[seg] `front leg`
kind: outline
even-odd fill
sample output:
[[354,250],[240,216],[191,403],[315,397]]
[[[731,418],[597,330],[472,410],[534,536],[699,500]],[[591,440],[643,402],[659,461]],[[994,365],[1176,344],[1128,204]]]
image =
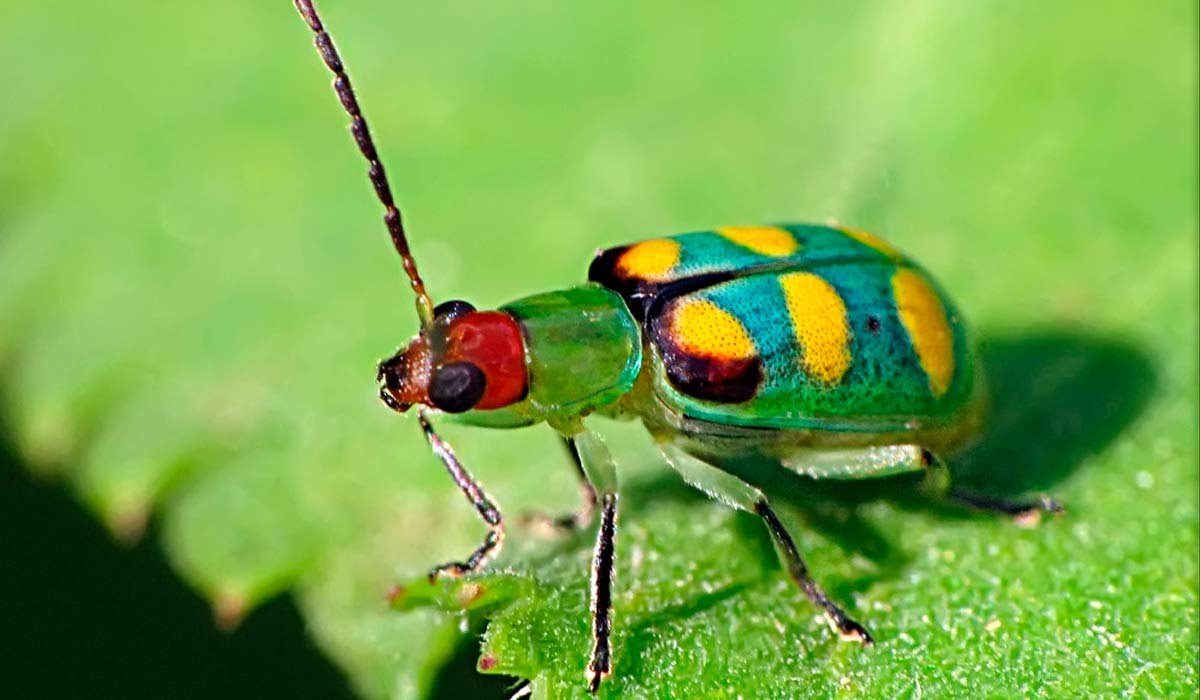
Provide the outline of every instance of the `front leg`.
[[484,522],[489,528],[489,532],[481,545],[475,549],[467,559],[461,562],[451,561],[436,567],[428,574],[431,583],[444,574],[454,577],[477,571],[500,551],[506,533],[500,511],[478,483],[459,461],[450,445],[437,435],[423,410],[418,412],[418,419],[432,450],[442,462],[452,478]]
[[590,609],[592,618],[593,646],[591,657],[585,673],[590,693],[595,694],[601,682],[611,674],[611,661],[612,601],[611,588],[615,565],[615,554],[614,550],[618,495],[614,492],[607,492],[602,496],[601,509],[601,521],[593,556],[591,584]]
[[598,501],[598,495],[595,487],[584,468],[578,447],[574,438],[559,435],[568,454],[577,476],[582,502],[579,509],[571,513],[555,517],[542,512],[523,513],[520,518],[520,523],[538,528],[543,534],[570,533],[591,525]]
[[612,674],[612,656],[611,639],[613,615],[612,604],[612,586],[615,567],[615,541],[618,499],[616,469],[607,447],[598,435],[584,426],[583,419],[577,419],[553,425],[569,442],[585,481],[592,486],[600,504],[600,525],[593,554],[590,597],[593,646],[585,673],[589,692],[595,694],[603,680]]

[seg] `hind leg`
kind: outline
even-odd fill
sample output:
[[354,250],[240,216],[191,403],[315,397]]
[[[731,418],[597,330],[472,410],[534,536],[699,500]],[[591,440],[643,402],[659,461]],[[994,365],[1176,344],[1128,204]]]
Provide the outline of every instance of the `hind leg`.
[[665,443],[659,445],[666,459],[689,484],[729,506],[755,514],[762,518],[772,537],[776,550],[790,577],[812,602],[822,608],[843,637],[853,638],[865,644],[873,643],[871,636],[863,626],[851,618],[829,598],[813,579],[790,534],[777,516],[762,492],[736,476],[687,453],[673,444]]
[[980,495],[954,487],[946,463],[929,450],[918,445],[883,445],[869,447],[833,449],[799,448],[781,460],[782,464],[792,471],[818,479],[850,480],[877,478],[912,472],[926,472],[922,489],[933,498],[978,510],[995,512],[1012,517],[1015,522],[1021,525],[1035,524],[1043,513],[1059,514],[1063,511],[1062,506],[1046,495],[1031,499],[1003,499]]
[[935,498],[977,510],[992,512],[1010,517],[1018,525],[1027,527],[1037,524],[1044,513],[1058,515],[1064,512],[1064,508],[1056,500],[1045,494],[1026,499],[1004,499],[974,493],[954,487],[947,467],[944,461],[928,450],[922,450],[922,457],[927,473],[923,489]]

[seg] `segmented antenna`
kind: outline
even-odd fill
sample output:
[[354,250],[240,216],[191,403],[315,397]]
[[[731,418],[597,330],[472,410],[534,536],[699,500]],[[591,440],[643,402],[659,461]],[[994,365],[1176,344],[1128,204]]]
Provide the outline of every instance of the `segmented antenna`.
[[433,318],[433,306],[417,268],[408,243],[400,212],[395,203],[383,165],[380,160],[351,84],[340,57],[311,0],[294,0],[295,6],[315,35],[314,42],[325,64],[334,75],[333,86],[342,105],[351,118],[351,131],[360,151],[369,164],[369,177],[379,199],[386,209],[384,220],[395,248],[400,255],[414,293],[417,313],[423,327],[429,326]]

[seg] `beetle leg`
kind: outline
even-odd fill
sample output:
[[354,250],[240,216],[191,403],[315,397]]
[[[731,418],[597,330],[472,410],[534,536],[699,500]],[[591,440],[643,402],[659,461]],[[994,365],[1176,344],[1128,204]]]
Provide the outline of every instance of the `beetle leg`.
[[597,491],[584,469],[576,441],[573,437],[560,436],[563,444],[567,451],[577,475],[582,500],[582,504],[575,512],[556,517],[540,512],[525,513],[521,515],[521,524],[535,527],[547,534],[573,532],[589,525],[593,520],[598,499]]
[[674,444],[662,443],[660,447],[666,459],[688,483],[716,499],[732,507],[756,514],[763,519],[771,535],[777,551],[790,577],[812,602],[821,607],[842,636],[855,639],[866,645],[874,643],[872,637],[863,626],[848,616],[831,600],[811,577],[793,539],[773,510],[763,492],[736,476],[689,454]]
[[612,587],[615,564],[615,542],[618,496],[616,470],[610,453],[600,436],[584,426],[582,419],[577,418],[552,425],[567,439],[587,482],[595,489],[600,507],[600,525],[593,554],[590,597],[593,645],[589,661],[585,671],[589,692],[596,694],[602,681],[610,675],[612,670]]
[[781,464],[792,471],[815,479],[850,480],[872,479],[925,470],[928,465],[923,456],[927,452],[918,446],[902,444],[847,448],[795,448],[781,458]]
[[593,649],[585,673],[590,693],[595,694],[601,682],[611,674],[612,595],[611,590],[615,559],[614,547],[618,494],[610,491],[603,494],[601,506],[601,522],[593,555],[590,603],[593,633]]
[[481,545],[463,562],[451,561],[434,568],[428,576],[432,582],[443,574],[455,577],[477,571],[490,559],[498,553],[502,545],[505,531],[500,511],[478,483],[459,461],[450,445],[437,436],[424,411],[418,411],[418,420],[432,450],[443,463],[453,480],[474,507],[480,517],[489,528],[489,532]]
[[1023,500],[1008,500],[964,492],[957,492],[953,491],[947,496],[952,500],[969,507],[982,510],[995,512],[1010,516],[1019,523],[1035,522],[1041,513],[1050,513],[1056,515],[1066,512],[1063,506],[1050,496],[1043,494],[1033,499]]
[[928,469],[925,484],[926,490],[936,497],[963,506],[978,510],[993,512],[1011,517],[1018,525],[1025,526],[1036,525],[1044,513],[1059,515],[1065,511],[1062,505],[1052,498],[1044,494],[1032,499],[1006,499],[993,497],[956,489],[952,485],[947,465],[929,450],[922,450],[922,460]]

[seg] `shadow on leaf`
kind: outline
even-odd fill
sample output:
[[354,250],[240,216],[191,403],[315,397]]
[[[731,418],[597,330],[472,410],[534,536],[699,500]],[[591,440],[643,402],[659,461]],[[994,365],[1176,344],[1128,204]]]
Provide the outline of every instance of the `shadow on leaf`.
[[955,461],[953,470],[957,483],[991,493],[1012,494],[1051,488],[1067,477],[1090,456],[1101,451],[1141,414],[1155,390],[1156,376],[1150,359],[1135,347],[1118,340],[1093,337],[1069,331],[1051,331],[1012,337],[988,338],[981,349],[993,397],[993,411],[982,441]]
[[[1052,488],[1072,474],[1089,456],[1100,452],[1142,413],[1155,389],[1155,374],[1148,356],[1126,342],[1058,329],[987,338],[981,345],[981,360],[986,370],[994,408],[979,441],[950,464],[956,488],[997,496],[1010,496]],[[929,499],[917,489],[919,475],[864,481],[817,481],[779,468],[775,463],[749,462],[736,464],[736,471],[765,489],[786,513],[846,551],[869,559],[876,569],[871,576],[831,582],[830,591],[844,600],[877,581],[892,578],[906,565],[905,558],[873,524],[858,515],[855,507],[865,502],[887,500],[906,510],[927,512],[954,519],[996,517]],[[648,500],[703,498],[670,473],[646,483],[632,484],[628,490],[630,510],[644,508]]]
[[[1154,368],[1146,355],[1127,343],[1066,330],[1052,330],[1012,336],[989,337],[981,344],[981,358],[987,373],[992,409],[978,442],[949,460],[954,486],[959,490],[1003,497],[1051,490],[1076,471],[1090,456],[1099,453],[1142,413],[1156,387]],[[811,494],[802,505],[809,508],[814,497],[851,507],[861,501],[887,499],[908,510],[929,511],[955,518],[988,517],[928,499],[915,488],[922,477],[915,475],[863,482],[816,482],[786,473],[772,475],[776,492]]]

